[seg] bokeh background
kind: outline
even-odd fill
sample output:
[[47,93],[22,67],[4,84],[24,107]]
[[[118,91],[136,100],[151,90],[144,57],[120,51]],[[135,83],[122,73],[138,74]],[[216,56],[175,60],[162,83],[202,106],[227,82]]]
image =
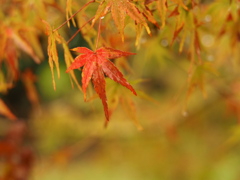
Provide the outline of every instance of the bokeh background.
[[[127,68],[121,68],[126,64],[125,59],[115,60],[137,92],[139,96],[134,96],[123,87],[108,79],[106,88],[110,106],[114,109],[108,127],[104,128],[104,114],[101,102],[95,95],[93,91],[89,92],[91,98],[89,102],[84,102],[83,95],[76,87],[72,88],[69,75],[65,73],[66,68],[62,49],[58,46],[61,78],[56,80],[56,90],[53,89],[51,73],[48,63],[46,48],[47,48],[47,39],[43,34],[40,39],[45,59],[39,65],[32,61],[32,57],[23,53],[19,56],[19,71],[24,72],[20,79],[14,83],[13,87],[6,92],[0,93],[0,98],[17,118],[17,120],[10,120],[4,116],[0,116],[0,179],[67,180],[83,179],[96,180],[147,180],[240,180],[240,129],[239,122],[240,118],[239,45],[239,8],[232,8],[240,4],[234,1],[231,6],[232,20],[226,23],[226,33],[219,36],[213,31],[221,31],[220,23],[229,18],[229,13],[223,9],[228,1],[221,2],[215,1],[208,2],[202,1],[203,7],[211,3],[216,4],[200,15],[210,24],[204,25],[199,34],[200,43],[203,50],[204,64],[194,68],[193,78],[189,78],[189,69],[191,65],[187,48],[179,54],[179,43],[170,45],[172,36],[167,28],[151,36],[143,36],[141,46],[135,49],[134,45],[130,49],[138,54],[127,59]],[[78,46],[89,46],[83,37],[79,35],[69,44],[70,48]],[[57,14],[49,19],[59,25],[64,21],[64,17],[58,18]],[[76,32],[77,28],[64,29],[68,37]],[[214,20],[216,12],[223,12],[223,20]],[[76,70],[76,77],[80,80],[81,72]],[[126,26],[126,34],[131,31],[131,26]],[[55,2],[64,8],[64,1]],[[130,43],[133,39],[129,39],[124,43]],[[214,24],[216,29],[209,31]],[[33,92],[33,96],[29,96],[29,91]],[[21,2],[13,1],[15,5]],[[190,42],[186,39],[186,45]],[[7,1],[2,0],[1,4]],[[50,11],[53,15],[55,11]],[[233,40],[237,41],[233,45]],[[17,6],[11,8],[17,9]]]

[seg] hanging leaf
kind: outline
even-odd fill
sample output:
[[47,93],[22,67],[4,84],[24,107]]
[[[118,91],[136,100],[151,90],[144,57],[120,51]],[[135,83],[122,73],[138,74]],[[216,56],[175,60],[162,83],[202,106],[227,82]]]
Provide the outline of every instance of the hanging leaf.
[[[67,45],[65,41],[64,41],[62,45],[63,45],[64,52],[64,56],[65,62],[68,68],[70,65],[72,61],[73,63],[73,58]],[[72,87],[74,87],[73,82],[75,83],[80,91],[82,91],[81,87],[74,73],[75,72],[70,72],[70,75]]]
[[26,94],[28,99],[34,108],[38,108],[40,106],[38,93],[36,88],[34,84],[34,82],[35,82],[37,78],[30,69],[28,69],[24,71],[21,76],[23,84],[24,84],[26,90]]
[[31,56],[34,61],[39,64],[41,62],[39,56],[36,55],[32,47],[32,45],[31,45],[25,40],[17,33],[12,30],[11,28],[7,28],[7,33],[8,35],[13,41],[18,48],[22,50],[26,53]]
[[172,1],[180,6],[186,10],[188,10],[188,7],[184,4],[182,0],[170,0]]
[[161,26],[163,29],[166,23],[166,19],[167,7],[167,0],[159,0],[161,1],[157,1],[157,8],[160,15],[161,20],[162,24],[162,26]]
[[153,13],[149,7],[145,4],[144,6],[144,4],[140,4],[139,9],[147,20],[153,24],[159,29],[160,28],[157,21],[155,19],[153,15]]
[[176,28],[176,30],[174,32],[171,44],[171,46],[179,34],[182,30],[184,26],[184,22],[179,28]]
[[82,77],[82,87],[84,95],[85,101],[86,99],[86,90],[91,79],[94,85],[94,88],[97,93],[102,101],[103,106],[104,108],[106,120],[109,121],[109,114],[105,89],[105,79],[104,74],[110,78],[111,79],[119,83],[127,88],[131,91],[132,91],[134,95],[137,95],[134,89],[133,88],[127,81],[123,76],[123,75],[117,68],[109,59],[113,59],[118,58],[124,56],[135,55],[135,53],[125,52],[117,50],[111,48],[103,47],[98,49],[94,52],[87,48],[83,47],[78,47],[71,50],[75,51],[82,54],[78,56],[77,56],[74,61],[71,65],[66,71],[67,72],[71,71],[69,70],[77,69],[83,66]]
[[122,41],[124,41],[124,33],[125,19],[127,15],[137,23],[135,24],[138,24],[145,27],[146,30],[148,34],[151,34],[150,28],[148,26],[145,18],[142,12],[136,7],[134,3],[133,3],[128,0],[105,0],[101,2],[96,13],[95,17],[92,22],[93,25],[99,18],[104,17],[110,10],[113,19],[119,31],[122,38]]
[[[68,19],[73,15],[72,8],[72,0],[67,0],[66,3],[66,19]],[[72,19],[71,19],[74,26],[76,27],[76,23],[73,17]],[[70,21],[67,22],[68,26],[69,28],[70,26]]]
[[178,5],[170,14],[168,17],[169,19],[169,17],[176,16],[180,14],[178,10]]
[[56,86],[54,72],[54,66],[56,66],[56,67],[58,78],[60,78],[60,71],[59,67],[58,54],[56,44],[56,42],[61,42],[61,37],[57,31],[53,31],[50,26],[49,23],[43,20],[42,21],[46,26],[46,33],[48,36],[48,47],[49,65],[51,70],[53,86],[54,90],[56,90]]
[[0,115],[2,115],[10,119],[11,120],[16,120],[17,118],[10,110],[7,106],[3,101],[3,100],[0,99]]

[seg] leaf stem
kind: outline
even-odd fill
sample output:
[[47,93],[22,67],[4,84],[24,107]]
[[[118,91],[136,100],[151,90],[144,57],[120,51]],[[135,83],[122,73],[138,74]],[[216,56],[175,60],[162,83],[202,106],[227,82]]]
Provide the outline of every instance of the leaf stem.
[[73,39],[82,29],[85,25],[86,25],[91,21],[92,21],[94,17],[90,19],[83,24],[74,34],[67,42],[68,45]]
[[101,30],[101,21],[102,19],[100,17],[98,29],[98,34],[96,42],[95,52],[97,49],[100,36],[101,31],[100,33]]
[[54,32],[61,28],[62,27],[69,21],[78,13],[83,9],[90,4],[95,2],[95,0],[93,0],[89,2],[84,5],[76,12],[68,19],[57,28],[52,31]]

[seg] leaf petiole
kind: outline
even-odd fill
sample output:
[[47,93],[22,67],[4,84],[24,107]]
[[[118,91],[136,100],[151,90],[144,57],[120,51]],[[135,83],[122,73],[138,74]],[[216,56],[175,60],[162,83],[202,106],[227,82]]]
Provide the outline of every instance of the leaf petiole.
[[68,45],[76,35],[81,31],[83,27],[89,23],[89,22],[93,20],[94,17],[90,19],[83,24],[74,34],[67,42]]
[[101,21],[102,19],[100,17],[98,29],[98,34],[96,42],[95,52],[97,49],[100,36],[101,31],[100,33],[101,30]]

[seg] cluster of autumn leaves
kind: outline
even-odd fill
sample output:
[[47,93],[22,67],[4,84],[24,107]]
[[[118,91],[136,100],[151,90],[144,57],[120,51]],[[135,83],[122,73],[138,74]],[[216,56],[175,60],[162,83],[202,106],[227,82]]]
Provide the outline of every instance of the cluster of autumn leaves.
[[[226,42],[231,44],[232,48],[231,52],[226,52],[226,57],[232,52],[236,54],[239,46],[239,19],[240,13],[238,0],[225,0],[221,2],[217,0],[211,3],[205,2],[203,3],[196,0],[107,0],[77,1],[71,0],[57,2],[50,0],[41,1],[37,0],[34,4],[27,1],[10,1],[3,0],[5,5],[2,7],[3,10],[0,15],[1,38],[0,43],[0,92],[6,92],[9,88],[13,87],[14,83],[21,78],[22,73],[19,69],[19,52],[26,54],[38,64],[43,58],[43,54],[39,40],[43,32],[48,36],[48,47],[47,51],[49,64],[52,74],[53,86],[56,90],[55,77],[55,68],[59,79],[60,75],[58,52],[57,44],[61,44],[64,52],[64,57],[66,65],[72,84],[76,84],[79,89],[84,93],[86,99],[87,87],[91,79],[96,92],[102,101],[107,122],[109,119],[109,112],[105,88],[105,75],[129,89],[133,94],[137,94],[133,87],[129,84],[120,71],[111,61],[112,59],[134,55],[134,53],[126,52],[134,50],[133,41],[135,39],[135,47],[140,49],[145,39],[151,39],[155,37],[162,36],[167,39],[169,46],[175,45],[178,49],[180,53],[184,53],[188,55],[189,62],[188,81],[188,94],[191,94],[195,87],[199,87],[204,95],[204,77],[205,71],[217,75],[216,71],[208,60],[205,52],[210,51],[214,43],[210,44],[208,39],[204,38],[204,33],[211,33],[211,37],[215,34],[220,38],[228,36],[231,42]],[[80,53],[74,60],[69,44],[79,32],[88,44],[90,49],[83,47],[74,48],[73,51]],[[56,24],[50,13],[56,14],[62,17],[65,10],[67,20],[61,25]],[[65,24],[69,26],[75,26],[79,29],[71,38],[65,36],[67,30]],[[4,104],[1,98],[0,113],[8,116],[9,118],[13,116]],[[82,70],[82,83],[79,83],[79,79],[75,75],[73,69],[78,69]],[[36,104],[37,98],[35,97],[31,101]],[[218,18],[214,18],[217,13],[221,13]],[[213,30],[212,24],[216,25]],[[9,20],[5,20],[6,16]]]
[[[44,57],[42,47],[39,40],[40,36],[42,35],[43,29],[37,18],[38,13],[44,14],[38,10],[40,3],[32,4],[26,1],[15,1],[1,0],[0,3],[1,4],[0,11],[0,60],[0,93],[4,95],[8,92],[9,89],[14,88],[16,82],[21,81],[25,87],[30,102],[35,106],[38,102],[38,98],[36,90],[34,83],[36,78],[30,69],[20,69],[20,64],[27,61],[31,58],[36,64],[40,64]],[[13,120],[18,118],[13,114],[5,103],[0,96],[0,115],[3,115]]]

